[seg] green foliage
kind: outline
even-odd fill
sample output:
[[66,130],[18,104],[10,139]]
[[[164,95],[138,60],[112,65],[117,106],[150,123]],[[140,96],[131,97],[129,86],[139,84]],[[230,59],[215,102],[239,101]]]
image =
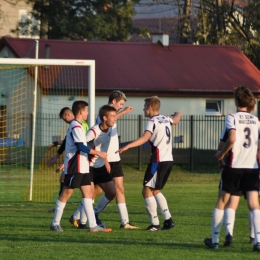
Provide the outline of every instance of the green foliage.
[[33,5],[33,10],[31,14],[33,18],[39,21],[38,25],[32,27],[33,19],[27,19],[27,21],[20,22],[15,31],[26,35],[40,35],[40,38],[56,39],[89,40],[102,40],[125,41],[132,30],[132,17],[134,14],[133,4],[139,0],[114,0],[112,1],[102,0],[29,0],[27,1]]

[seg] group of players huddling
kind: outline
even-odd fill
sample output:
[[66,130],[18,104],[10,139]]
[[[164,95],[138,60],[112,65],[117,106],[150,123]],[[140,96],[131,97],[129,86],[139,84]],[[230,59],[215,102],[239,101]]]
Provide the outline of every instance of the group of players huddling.
[[[71,109],[67,107],[61,110],[60,117],[70,125],[63,143],[54,142],[51,146],[61,144],[60,150],[46,162],[48,166],[53,166],[65,149],[64,168],[61,177],[61,188],[54,212],[54,217],[49,229],[59,232],[64,231],[59,224],[66,204],[73,192],[74,188],[80,188],[82,195],[82,200],[78,208],[69,220],[75,226],[80,229],[86,229],[86,222],[90,232],[109,232],[113,231],[100,221],[99,215],[115,197],[121,221],[120,228],[131,229],[137,229],[138,227],[130,223],[124,194],[123,173],[120,158],[120,154],[131,148],[138,147],[149,141],[151,148],[150,161],[144,175],[143,188],[142,192],[150,222],[147,231],[169,230],[175,226],[169,210],[167,200],[161,192],[169,176],[173,165],[172,146],[172,125],[178,124],[182,114],[177,112],[170,116],[160,115],[160,100],[156,95],[145,99],[143,111],[148,120],[143,135],[134,141],[119,149],[119,141],[117,132],[116,121],[123,115],[131,112],[134,108],[130,106],[122,108],[127,99],[123,92],[116,90],[109,95],[108,104],[101,107],[95,124],[88,131],[85,122],[88,116],[88,104],[84,101],[75,101]],[[260,214],[258,197],[259,193],[259,169],[258,160],[260,153],[260,124],[257,117],[253,116],[251,112],[255,105],[255,99],[251,91],[243,85],[235,88],[235,101],[237,112],[226,117],[225,126],[222,132],[216,157],[222,170],[217,204],[213,212],[212,225],[212,238],[206,238],[204,242],[207,247],[214,249],[218,249],[219,235],[225,212],[226,236],[224,246],[230,246],[232,243],[235,214],[240,195],[244,194],[248,202],[252,224],[251,241],[254,245],[252,250],[260,253]],[[156,208],[160,209],[164,222],[161,229]],[[104,193],[93,209],[93,199],[104,191]],[[226,156],[226,162],[222,161]]]

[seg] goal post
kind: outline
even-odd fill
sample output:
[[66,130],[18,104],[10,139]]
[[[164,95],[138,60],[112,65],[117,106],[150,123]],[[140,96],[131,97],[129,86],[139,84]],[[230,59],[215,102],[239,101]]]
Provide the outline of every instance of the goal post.
[[[30,169],[31,169],[29,190],[27,195],[27,188],[22,189],[22,194],[19,200],[26,200],[43,201],[50,201],[52,197],[52,191],[47,191],[45,187],[49,181],[45,178],[46,184],[42,185],[43,178],[38,178],[39,183],[37,187],[44,190],[38,190],[33,195],[34,175],[34,165],[38,164],[37,174],[39,174],[39,167],[44,168],[44,172],[49,172],[44,167],[45,159],[53,154],[46,154],[46,147],[55,139],[62,139],[67,126],[61,127],[61,120],[57,120],[60,109],[66,106],[70,108],[75,98],[76,100],[88,98],[89,108],[89,114],[88,121],[89,125],[94,125],[95,121],[95,60],[41,59],[0,58],[0,163],[1,167],[0,172],[3,183],[12,183],[12,172],[16,172],[24,182],[24,186],[28,187],[28,179],[18,174],[19,169],[28,164],[28,158],[30,147],[32,152],[31,157]],[[9,199],[13,196],[11,190],[12,186],[6,185],[9,187],[0,191],[0,201]],[[28,171],[25,170],[27,178]],[[45,192],[49,194],[42,196]],[[36,113],[37,115],[37,126],[36,123]],[[36,147],[36,154],[33,152]],[[37,131],[34,129],[36,124]],[[54,185],[58,186],[56,182]]]

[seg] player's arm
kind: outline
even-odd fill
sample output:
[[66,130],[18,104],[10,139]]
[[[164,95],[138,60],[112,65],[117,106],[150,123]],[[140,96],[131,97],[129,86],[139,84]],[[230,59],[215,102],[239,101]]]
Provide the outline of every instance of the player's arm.
[[52,142],[48,147],[47,150],[52,149],[50,148],[55,147],[62,144],[63,141],[56,141]]
[[50,167],[54,165],[59,158],[62,153],[64,152],[66,143],[66,136],[64,140],[63,140],[61,145],[57,151],[57,152],[53,157],[49,158],[46,162],[47,166]]
[[228,133],[228,137],[227,140],[219,152],[218,150],[216,154],[215,155],[215,156],[218,160],[222,160],[224,157],[229,151],[233,146],[236,140],[236,130],[234,129],[230,129]]
[[107,153],[103,152],[101,152],[94,150],[87,146],[86,146],[82,143],[75,143],[76,147],[77,145],[78,150],[83,151],[81,152],[87,153],[93,155],[97,155],[97,156],[102,158],[105,159],[107,158]]
[[[220,141],[218,146],[218,150],[216,151],[221,151],[223,148],[225,144],[225,142],[221,140]],[[225,163],[223,159],[219,160],[218,161],[218,165],[221,170],[225,165]]]
[[183,114],[180,112],[175,112],[175,113],[171,115],[173,121],[173,125],[175,125],[179,123],[180,119]]
[[121,111],[117,113],[115,118],[116,118],[117,121],[120,117],[133,111],[135,109],[131,106],[127,106],[129,107],[126,107]]
[[149,140],[152,135],[153,134],[149,131],[145,131],[143,135],[139,138],[125,146],[117,151],[115,152],[117,153],[121,153],[131,148],[133,148],[141,145],[145,143]]

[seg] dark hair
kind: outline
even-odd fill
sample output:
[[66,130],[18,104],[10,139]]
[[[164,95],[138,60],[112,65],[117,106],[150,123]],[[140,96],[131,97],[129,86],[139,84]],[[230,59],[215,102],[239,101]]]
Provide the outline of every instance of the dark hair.
[[62,117],[66,111],[69,111],[67,110],[71,111],[72,110],[68,107],[65,107],[61,109],[59,115],[61,119]]
[[160,107],[160,99],[156,96],[153,96],[149,97],[144,100],[145,102],[146,103],[150,106],[152,107],[153,111],[159,111]]
[[99,116],[102,122],[103,122],[103,117],[108,115],[109,112],[115,112],[117,111],[114,107],[107,105],[102,106],[99,110]]
[[238,107],[246,107],[252,109],[255,105],[256,103],[255,98],[251,90],[243,85],[241,85],[234,88],[234,96]]
[[119,90],[114,90],[114,92],[113,90],[109,96],[109,101],[107,102],[111,103],[113,103],[111,102],[115,99],[118,103],[120,100],[124,100],[127,101],[125,94],[121,91]]
[[79,114],[79,112],[87,106],[88,106],[88,103],[85,101],[79,100],[81,101],[75,101],[72,106],[72,111],[75,117],[77,114]]

